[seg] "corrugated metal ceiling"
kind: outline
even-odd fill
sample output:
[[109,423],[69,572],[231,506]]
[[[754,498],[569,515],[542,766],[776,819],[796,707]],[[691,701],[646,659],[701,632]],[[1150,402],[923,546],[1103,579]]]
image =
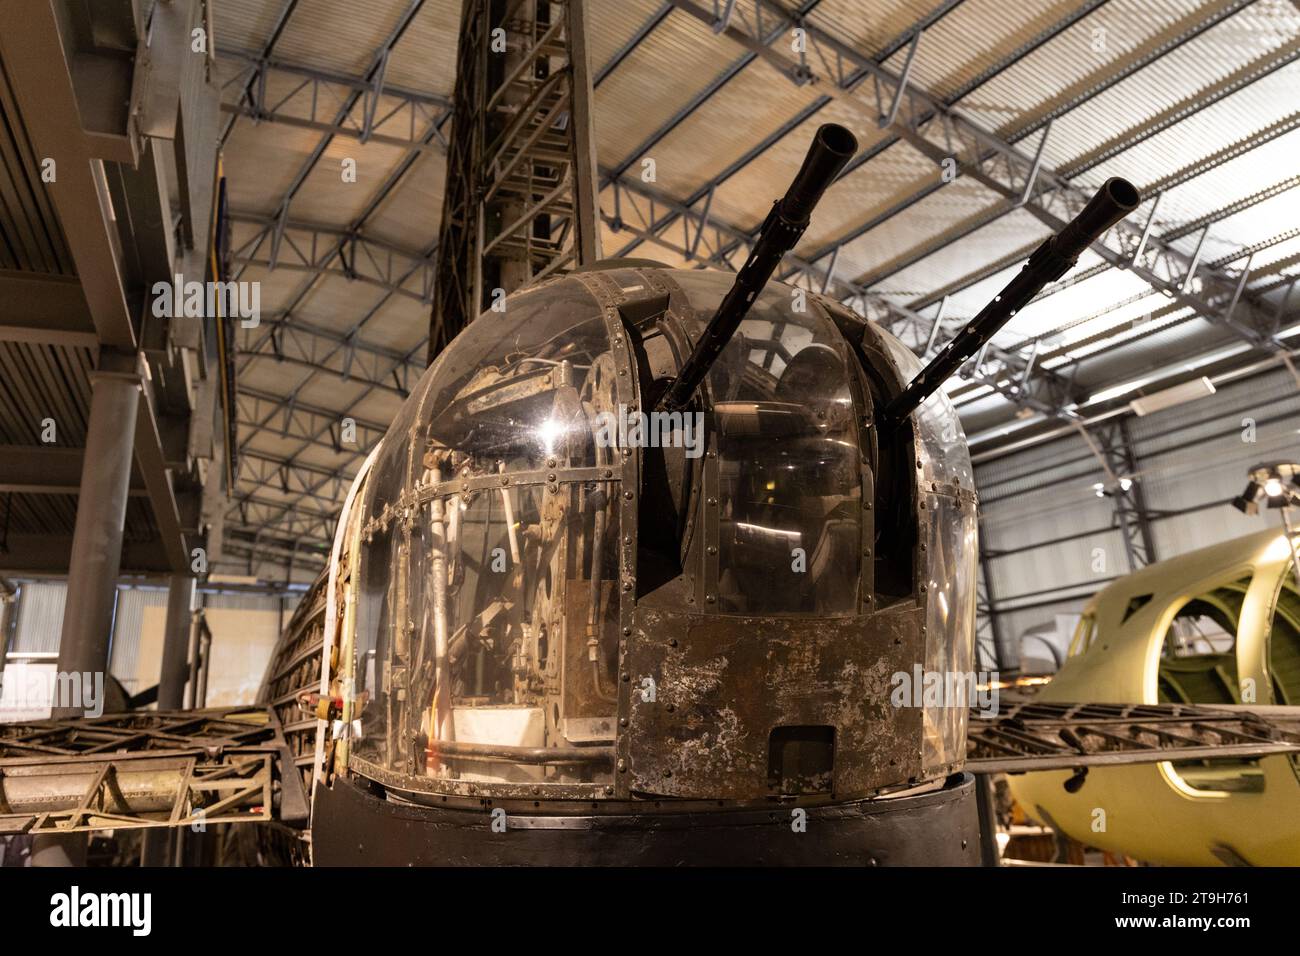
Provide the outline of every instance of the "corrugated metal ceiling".
[[[1203,166],[1166,192],[1153,228],[1190,256],[1202,220],[1273,185],[1279,192],[1213,224],[1201,261],[1229,265],[1240,249],[1277,237],[1253,262],[1272,275],[1252,275],[1252,289],[1297,273],[1299,190],[1279,185],[1295,175],[1296,129],[1235,158],[1223,151],[1273,125],[1294,123],[1300,87],[1300,12],[1287,0],[1033,0],[1012,5],[992,0],[882,0],[865,9],[857,0],[821,0],[806,20],[868,57],[888,52],[887,68],[902,70],[910,26],[932,20],[918,46],[911,81],[986,127],[1035,148],[1045,116],[1056,116],[1044,153],[1047,162],[1093,186],[1109,175],[1127,175],[1141,186],[1162,183],[1179,170]],[[659,0],[589,0],[589,29],[595,70],[621,56],[596,89],[595,113],[599,164],[640,180],[642,158],[655,159],[656,181],[646,187],[698,210],[712,186],[711,219],[745,231],[756,227],[798,163],[816,124],[845,122],[876,155],[834,185],[798,251],[807,256],[844,240],[836,275],[859,280],[881,277],[874,290],[903,304],[925,302],[932,316],[939,291],[950,290],[949,318],[972,315],[1019,265],[980,280],[988,265],[1033,245],[1047,230],[1026,211],[1014,211],[944,247],[930,250],[934,238],[964,231],[1005,201],[966,177],[942,186],[933,163],[875,126],[867,83],[858,90],[866,108],[835,101],[813,110],[831,79],[810,53],[820,83],[799,86],[760,58],[740,67],[747,49],[678,8],[663,17]],[[1091,384],[1117,380],[1158,360],[1231,341],[1184,309],[1147,322],[1142,317],[1168,304],[1131,273],[1113,270],[1068,286],[1023,311],[997,341],[1027,351],[1038,338],[1049,368],[1079,362],[1081,379]],[[339,230],[360,224],[361,235],[408,250],[413,262],[437,239],[445,165],[440,150],[425,151],[388,185],[409,157],[406,149],[340,135],[328,144],[291,202],[289,219]],[[406,354],[423,340],[429,310],[416,300],[346,279],[250,266],[247,277],[263,281],[263,313],[277,314],[294,302],[291,318],[346,337],[366,315],[355,342]],[[378,0],[360,9],[349,0],[299,0],[271,52],[278,61],[359,81],[409,7],[408,0]],[[288,189],[323,133],[239,117],[224,151],[233,209],[264,221],[282,207]],[[395,89],[447,98],[452,94],[459,2],[426,0],[390,53],[385,80]],[[400,399],[396,392],[247,356],[240,374],[247,387],[360,418],[386,421]],[[223,0],[217,9],[218,43],[246,53],[263,54],[287,0]],[[350,475],[361,457],[248,427],[243,438],[260,453]],[[684,266],[675,252],[604,228],[606,254],[625,249]],[[1007,417],[1012,407],[1000,397],[971,402],[981,423]],[[338,166],[347,157],[358,160],[358,183],[343,183]],[[663,238],[679,247],[687,234],[679,220]],[[629,53],[624,44],[657,16],[658,22]],[[243,330],[241,345],[261,343],[264,330]],[[896,206],[900,213],[868,230],[863,229]],[[613,190],[602,193],[603,211],[613,213]],[[288,77],[279,77],[276,91],[293,89]],[[259,489],[279,501],[294,497]],[[1078,268],[1098,265],[1090,254]]]

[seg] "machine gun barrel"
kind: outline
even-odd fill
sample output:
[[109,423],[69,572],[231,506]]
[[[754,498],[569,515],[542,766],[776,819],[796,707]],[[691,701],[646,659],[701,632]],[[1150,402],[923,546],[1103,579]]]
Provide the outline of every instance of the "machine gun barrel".
[[826,189],[857,150],[857,140],[849,130],[836,124],[825,124],[819,128],[800,168],[785,195],[773,205],[748,258],[738,273],[734,282],[675,379],[659,403],[661,410],[678,411],[686,406],[783,257],[796,244],[806,228],[812,211]]
[[1123,178],[1110,178],[1101,187],[1080,213],[1056,234],[1047,238],[1033,253],[1020,271],[907,386],[902,392],[886,405],[882,415],[885,421],[894,425],[901,423],[970,358],[1047,284],[1058,279],[1074,266],[1080,254],[1112,226],[1139,206],[1142,198],[1135,186]]

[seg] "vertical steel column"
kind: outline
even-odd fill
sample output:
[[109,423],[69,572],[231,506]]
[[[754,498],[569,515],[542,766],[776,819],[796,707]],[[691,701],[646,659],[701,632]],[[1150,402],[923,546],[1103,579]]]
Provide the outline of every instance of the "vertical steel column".
[[991,576],[991,564],[987,553],[981,550],[979,556],[981,575],[983,583],[984,615],[990,630],[993,643],[995,665],[1000,672],[1005,672],[1012,663],[1017,669],[1019,665],[1019,652],[1012,654],[1007,646],[1000,616],[995,603],[996,599]]
[[1120,418],[1116,423],[1104,423],[1097,428],[1105,468],[1112,485],[1105,493],[1113,497],[1117,523],[1123,540],[1129,571],[1135,571],[1157,560],[1148,507],[1145,496],[1126,418]]
[[[158,710],[177,710],[185,706],[185,688],[190,675],[188,661],[191,632],[191,608],[195,592],[195,578],[183,575],[172,575],[169,579],[169,586],[158,696]],[[143,835],[141,850],[141,866],[152,867],[173,865],[176,851],[176,835],[167,830],[147,830]]]
[[195,608],[191,611],[188,638],[188,661],[187,684],[185,690],[183,706],[186,709],[196,709],[202,706],[198,701],[199,671],[202,658],[201,640],[200,636],[202,613],[201,608]]
[[191,612],[195,589],[194,578],[184,575],[174,575],[170,577],[158,698],[158,709],[163,710],[176,710],[185,707],[185,689],[190,672],[188,659],[189,655],[192,618]]
[[[93,389],[89,425],[79,493],[58,662],[60,673],[102,673],[107,672],[113,617],[141,385],[140,377],[133,362],[131,372],[100,369],[92,374]],[[54,717],[79,715],[81,707],[56,707]]]
[[996,792],[993,774],[975,774],[975,788],[980,834],[980,849],[981,865],[987,867],[1000,867],[1000,852],[996,840],[998,830]]
[[435,264],[434,303],[431,315],[427,360],[430,364],[445,345],[477,316],[482,302],[479,275],[481,267],[478,237],[481,214],[478,179],[484,136],[482,117],[486,100],[486,65],[490,8],[489,0],[462,0],[457,69],[444,186],[441,222]]
[[593,85],[586,29],[586,0],[568,0],[566,7],[566,27],[569,51],[573,164],[571,169],[574,213],[574,243],[577,265],[590,265],[601,259],[599,184],[594,117]]
[[0,676],[5,668],[5,663],[8,651],[17,597],[17,588],[9,581],[0,576]]

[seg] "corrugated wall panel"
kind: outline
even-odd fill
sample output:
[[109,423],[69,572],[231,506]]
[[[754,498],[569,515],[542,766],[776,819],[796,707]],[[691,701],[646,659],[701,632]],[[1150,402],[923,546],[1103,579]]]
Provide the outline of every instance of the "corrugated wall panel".
[[[997,553],[1084,532],[1093,532],[1074,540],[995,557],[989,561],[995,601],[1009,610],[999,615],[1008,640],[1016,639],[1028,629],[1051,621],[1054,614],[1077,612],[1090,595],[1127,568],[1119,532],[1105,530],[1112,524],[1112,499],[1097,497],[1092,485],[1103,478],[1099,464],[1080,438],[1069,436],[976,466],[976,477],[981,499],[984,551]],[[1248,518],[1226,504],[1245,487],[1247,468],[1261,461],[1300,459],[1300,392],[1288,371],[1280,370],[1222,386],[1215,395],[1128,422],[1148,508],[1158,514],[1151,527],[1158,558],[1167,558],[1281,524],[1276,511]],[[1105,566],[1096,571],[1094,548],[1104,548]]]
[[139,647],[145,609],[151,607],[165,607],[167,600],[167,592],[161,589],[145,588],[119,588],[110,661],[110,671],[122,681],[128,692],[135,693],[145,689],[135,677],[139,653]]
[[[232,592],[199,595],[203,605],[213,611],[214,641],[240,646],[231,653],[223,653],[223,647],[213,654],[214,669],[210,679],[213,686],[243,685],[259,680],[266,662],[259,657],[266,639],[248,651],[243,648],[245,632],[237,611],[249,612],[248,625],[260,632],[267,629],[269,613],[287,623],[302,595],[295,592],[280,596]],[[142,638],[148,618],[152,620],[153,638],[156,642],[167,602],[167,590],[161,586],[119,586],[110,653],[110,672],[121,681],[128,693],[137,693],[157,682],[157,673],[140,674]],[[13,653],[54,653],[58,650],[67,585],[61,581],[23,581],[20,587]],[[155,662],[159,647],[155,643],[145,657]]]
[[16,631],[11,651],[16,653],[57,652],[59,645],[63,613],[66,600],[66,585],[61,582],[27,582],[20,586],[17,609]]

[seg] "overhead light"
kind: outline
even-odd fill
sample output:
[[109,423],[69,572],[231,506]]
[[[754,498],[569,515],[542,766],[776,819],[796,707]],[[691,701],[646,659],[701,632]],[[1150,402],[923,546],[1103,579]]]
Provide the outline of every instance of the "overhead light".
[[1279,509],[1285,536],[1285,546],[1290,555],[1294,579],[1300,582],[1300,553],[1295,546],[1296,529],[1290,521],[1289,508],[1300,504],[1300,464],[1293,462],[1275,462],[1256,465],[1250,469],[1248,485],[1242,494],[1230,503],[1247,515],[1259,514],[1260,502],[1266,501],[1269,509]]
[[1254,515],[1258,513],[1258,507],[1257,500],[1260,496],[1262,490],[1256,482],[1250,481],[1242,494],[1232,500],[1232,505],[1246,515]]
[[1092,487],[1095,495],[1099,498],[1112,497],[1117,493],[1122,494],[1126,493],[1131,490],[1134,484],[1133,479],[1126,477],[1121,477],[1116,480],[1114,486],[1109,488],[1102,482],[1095,483]]
[[1130,407],[1136,415],[1143,416],[1215,394],[1216,388],[1208,377],[1202,376],[1196,379],[1144,396],[1133,399],[1130,403]]
[[1286,508],[1300,503],[1300,464],[1289,462],[1274,462],[1255,465],[1249,470],[1249,481],[1244,491],[1230,503],[1246,515],[1257,515],[1263,502],[1270,508]]

